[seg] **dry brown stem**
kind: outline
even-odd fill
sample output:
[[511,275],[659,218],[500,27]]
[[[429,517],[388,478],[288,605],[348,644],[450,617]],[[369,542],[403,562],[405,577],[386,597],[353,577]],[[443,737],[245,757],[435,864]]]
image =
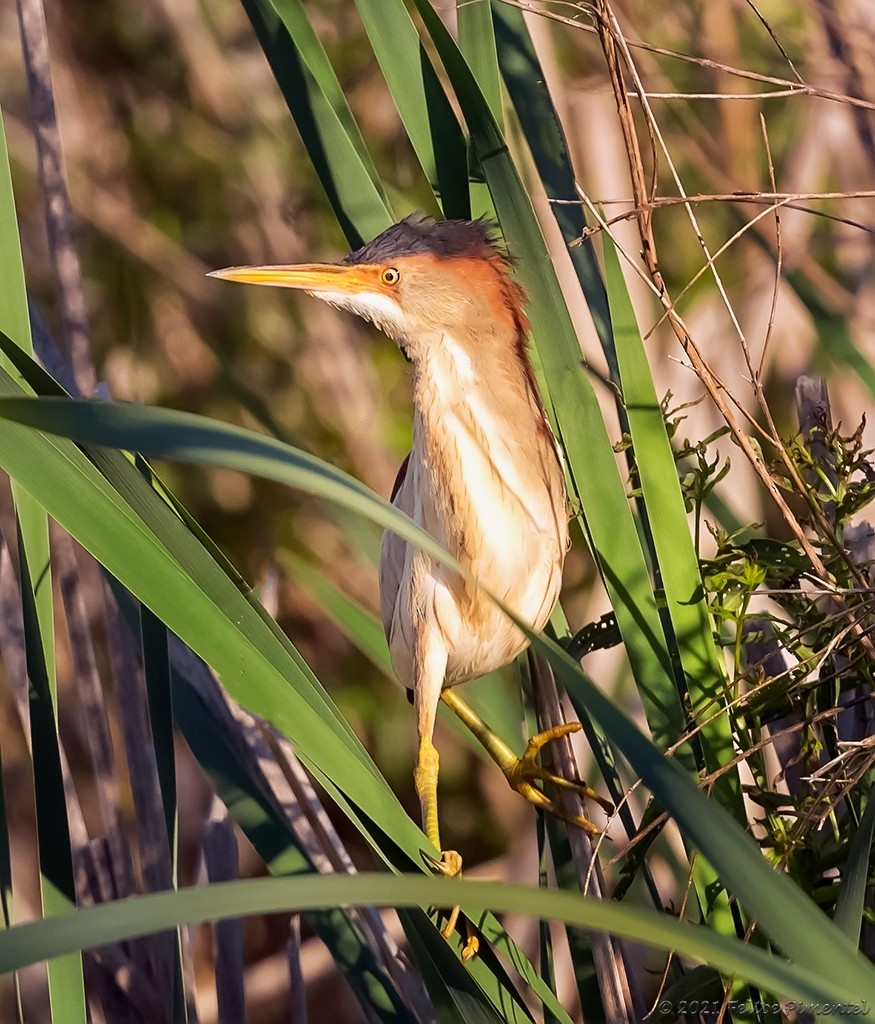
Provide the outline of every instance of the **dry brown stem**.
[[[786,501],[778,484],[743,429],[731,406],[729,392],[711,368],[695,342],[669,294],[659,266],[653,228],[651,203],[655,190],[655,179],[648,182],[639,144],[625,76],[627,70],[638,91],[654,153],[659,130],[615,13],[607,0],[597,0],[594,6],[596,27],[610,75],[628,158],[642,248],[641,255],[658,297],[664,308],[666,318],[693,367],[728,426],[734,440],[742,450],[820,579],[827,583],[831,578],[826,566]],[[822,514],[770,422],[772,438],[788,476],[806,501],[819,528],[840,554],[844,554],[831,526]],[[855,633],[870,657],[875,658],[875,648],[864,627],[855,622]],[[691,207],[687,205],[691,222],[712,267],[713,261],[696,223]],[[715,271],[714,276],[744,346],[744,338]],[[850,570],[862,587],[867,583],[856,566],[848,562]],[[684,191],[675,171],[675,183]],[[663,152],[670,159],[664,145]]]

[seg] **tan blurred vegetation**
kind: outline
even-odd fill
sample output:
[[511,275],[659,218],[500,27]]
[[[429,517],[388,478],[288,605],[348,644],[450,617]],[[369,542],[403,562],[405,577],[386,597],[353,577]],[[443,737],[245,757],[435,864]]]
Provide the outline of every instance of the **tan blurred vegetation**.
[[[207,270],[228,265],[336,257],[345,247],[241,7],[230,0],[146,0],[138,4],[81,0],[47,8],[54,78],[98,373],[115,399],[133,399],[261,427],[348,470],[387,495],[410,435],[410,371],[393,346],[362,324],[319,304],[267,290],[235,288],[204,278]],[[617,3],[629,36],[715,64],[691,63],[637,47],[634,52],[664,138],[688,193],[862,191],[875,187],[875,11],[869,3],[775,0],[760,9],[787,56],[744,0],[648,4]],[[871,198],[800,199],[795,208],[763,216],[716,260],[725,296],[707,272],[693,282],[679,306],[696,340],[733,394],[757,416],[741,348],[742,332],[756,362],[766,346],[766,393],[778,426],[794,432],[793,390],[798,374],[829,372],[835,418],[851,429],[871,407],[875,383],[851,368],[856,353],[875,363],[875,278],[873,274]],[[252,583],[269,585],[278,572],[278,619],[357,728],[382,769],[411,807],[414,730],[403,693],[384,679],[327,621],[307,592],[284,574],[285,552],[305,556],[366,607],[376,609],[376,532],[274,485],[226,470],[166,467],[166,480]],[[582,190],[614,217],[629,209],[629,173],[601,51],[576,5],[556,3],[529,20],[565,125]],[[402,209],[430,208],[431,196],[416,166],[351,2],[328,0],[306,6],[335,64],[388,189]],[[14,9],[0,12],[0,83],[13,162],[29,288],[51,326],[57,327],[52,269],[48,260]],[[514,851],[515,822],[528,812],[488,773],[471,785],[476,761],[443,739],[448,822],[472,861]],[[660,388],[678,406],[703,394],[643,281],[629,274],[632,289]],[[655,224],[662,271],[675,297],[699,274],[705,258],[682,205],[658,209]],[[779,535],[784,528],[731,443],[717,449],[734,464],[726,501],[741,522],[767,521]],[[751,203],[703,202],[694,208],[712,253],[764,209]],[[567,586],[574,628],[608,610],[590,565],[579,555],[569,564]],[[858,106],[719,71],[716,64],[807,84],[869,101]],[[679,436],[701,439],[722,424],[716,410],[704,402],[686,410]],[[191,765],[193,827],[184,838],[192,861],[207,797]],[[251,923],[247,945],[253,964],[273,954],[268,926]],[[628,220],[615,226],[616,238],[633,254],[641,243]],[[677,195],[666,160],[659,156],[657,194]],[[16,742],[5,711],[4,754]],[[608,656],[593,666],[607,676],[618,664]],[[836,338],[841,320],[850,326],[849,346]],[[279,1003],[267,983],[264,1007]],[[486,805],[496,833],[483,830]]]

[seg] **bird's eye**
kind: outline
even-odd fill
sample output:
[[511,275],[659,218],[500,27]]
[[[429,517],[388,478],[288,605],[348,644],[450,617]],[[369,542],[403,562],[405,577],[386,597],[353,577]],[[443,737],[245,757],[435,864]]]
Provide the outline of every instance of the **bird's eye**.
[[381,282],[387,285],[393,285],[397,284],[400,278],[400,273],[397,269],[389,267],[383,270],[380,276]]

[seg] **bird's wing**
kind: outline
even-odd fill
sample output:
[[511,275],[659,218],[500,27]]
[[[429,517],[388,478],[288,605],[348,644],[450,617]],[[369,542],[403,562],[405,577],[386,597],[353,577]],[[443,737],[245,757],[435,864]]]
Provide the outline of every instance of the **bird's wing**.
[[400,466],[390,494],[390,502],[394,503],[397,496],[406,478],[410,460],[412,453],[408,453],[405,457]]
[[[406,542],[396,534],[387,530],[383,537],[380,566],[380,583],[381,615],[387,639],[391,640],[390,633],[395,610],[403,577],[407,548]],[[400,509],[410,514],[413,506],[407,507],[407,495],[403,486],[407,479],[410,457],[408,453],[400,467],[391,494],[390,501]]]

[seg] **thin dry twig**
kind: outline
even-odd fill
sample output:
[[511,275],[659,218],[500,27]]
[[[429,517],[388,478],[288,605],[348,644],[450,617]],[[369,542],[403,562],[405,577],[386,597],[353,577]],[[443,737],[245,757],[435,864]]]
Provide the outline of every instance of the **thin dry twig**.
[[[632,149],[628,147],[628,137],[637,135],[623,72],[624,65],[637,88],[643,93],[643,85],[618,19],[609,3],[600,1],[596,6],[599,34],[608,64],[625,138],[636,199],[640,200],[644,194],[641,184],[644,174],[637,142]],[[686,190],[659,125],[646,98],[642,96],[640,102],[651,142],[654,177],[656,172],[656,148],[657,142],[680,195],[685,196]],[[714,262],[692,206],[685,203],[684,208],[695,236],[708,261],[711,274],[735,330],[743,344],[744,336],[739,321]],[[638,220],[648,267],[661,295],[665,295],[665,283],[658,269],[651,216],[644,221]],[[654,188],[648,192],[651,196],[656,193]]]
[[[742,449],[787,522],[796,538],[825,582],[829,579],[825,567],[783,497],[778,486],[754,449],[747,435],[743,432],[728,403],[733,403],[756,430],[763,431],[702,356],[668,294],[656,262],[652,260],[648,263],[652,280],[645,279],[664,307],[663,319],[668,321],[697,374],[729,427],[733,437]],[[637,273],[643,273],[632,258],[612,235],[612,242],[617,250]],[[605,226],[596,208],[585,194],[581,193],[592,215]],[[649,243],[643,243],[643,255],[655,249],[652,237]]]
[[[658,264],[651,211],[643,209],[638,219],[644,261],[673,331],[731,431],[734,438],[746,456],[819,576],[826,580],[830,578],[828,570],[787,503],[771,473],[740,426],[727,400],[731,396],[703,357],[669,296]],[[640,92],[644,91],[618,21],[607,0],[596,0],[596,26],[608,66],[628,155],[635,204],[644,207],[650,199],[622,66],[626,67]],[[813,516],[837,551],[845,558],[844,552],[801,479],[796,468],[779,439],[775,438],[778,452],[789,477],[809,504]],[[682,195],[685,191],[649,106],[644,100],[642,104],[649,133],[660,141],[660,147],[669,163],[675,183]],[[714,272],[714,278],[739,337],[744,336],[718,275]],[[875,646],[864,627],[856,625],[857,637],[870,656],[875,660]],[[686,209],[697,238],[710,261],[710,255],[691,208],[688,204]],[[856,567],[848,561],[849,569],[861,585],[867,584]]]
[[[836,717],[844,708],[835,707],[817,713],[762,738],[716,770],[696,780],[699,789],[709,790],[715,781],[761,750],[790,735],[827,719]],[[629,851],[654,831],[662,827],[669,819],[669,812],[664,812],[639,831],[629,842],[624,850],[614,855],[608,863],[615,864],[628,855]],[[637,781],[629,788],[628,797],[639,786],[641,782]],[[680,742],[665,752],[666,756],[672,756]]]
[[800,85],[805,86],[806,84],[783,45],[780,41],[769,23],[754,3],[750,0],[745,0],[747,5],[766,30],[795,76],[797,81]]
[[[762,405],[766,404],[763,392],[762,377],[770,340],[773,332],[782,276],[783,264],[783,249],[779,206],[774,207],[776,243],[776,263],[773,289],[768,322],[758,365],[756,370],[753,374],[753,378],[758,397]],[[767,153],[770,181],[773,192],[777,190],[774,164],[764,115],[760,113],[760,118],[764,144]]]
[[[821,683],[828,682],[830,677],[820,676],[820,669],[824,662],[852,631],[850,624],[834,635],[829,644],[821,651],[811,657],[810,662],[801,662],[790,666],[781,673],[766,679],[724,705],[716,706],[712,715],[704,716],[700,710],[699,720],[684,731],[683,735],[665,751],[665,756],[671,757],[711,722],[734,708],[742,708],[767,687],[773,686],[783,678],[804,672],[808,676],[816,675]],[[869,697],[861,697],[840,707],[830,708],[776,730],[736,755],[733,759],[713,772],[698,779],[699,788],[709,788],[718,779],[757,752],[803,729],[833,717],[856,703],[864,702]],[[629,850],[666,822],[669,816],[666,812],[640,830],[630,841],[625,849],[610,859],[609,863],[615,863],[627,855]],[[620,807],[626,804],[641,784],[640,780],[635,780],[617,804],[615,815]],[[839,615],[853,615],[853,609],[845,609]],[[861,653],[856,660],[862,661],[864,657]],[[849,663],[845,670],[851,669],[853,663]]]
[[[666,308],[662,316],[647,332],[645,339],[651,335],[668,317],[671,311],[676,309],[681,300],[704,274],[713,269],[717,259],[724,254],[742,237],[756,226],[759,222],[778,210],[782,204],[776,203],[759,213],[749,221],[744,224],[731,236],[712,254],[708,255],[706,261]],[[753,380],[754,372],[750,362],[749,351],[746,339],[742,333],[740,337],[740,343],[747,362],[750,375]],[[740,412],[745,412],[740,403],[735,403],[738,407]],[[775,444],[773,436],[767,435],[770,441]]]
[[[661,976],[657,991],[650,1008],[643,1019],[648,1019],[655,1013],[666,987],[675,955],[674,950],[669,950],[663,972]],[[685,920],[690,894],[692,890],[695,876],[695,865],[698,854],[694,850],[690,857],[689,868],[683,895],[677,916],[679,921]]]
[[[643,95],[648,99],[680,99],[684,100],[733,101],[768,100],[798,95],[800,90],[794,88],[782,90],[771,90],[758,92],[730,93],[688,92],[672,91],[659,91],[647,90]],[[633,89],[629,89],[630,98],[638,98],[639,94]]]
[[[715,202],[766,205],[772,210],[778,205],[852,227],[870,234],[875,234],[875,226],[867,225],[855,220],[799,204],[799,200],[823,200],[875,198],[875,191],[852,191],[825,193],[788,193],[739,190],[731,193],[695,194],[684,196],[671,196],[655,197],[645,206],[636,205],[620,214],[605,219],[603,223],[587,226],[578,240],[570,243],[570,247],[578,246],[591,236],[616,224],[635,218],[645,209],[653,209],[682,205]],[[593,204],[600,207],[629,203],[629,199],[593,199]],[[580,205],[584,199],[549,199],[553,205]]]
[[[875,110],[875,103],[861,97],[850,95],[808,84],[804,84],[788,79],[763,74],[667,48],[659,47],[641,40],[628,39],[628,46],[661,56],[677,59],[706,69],[734,76],[742,79],[775,85],[795,95],[819,98],[868,110]],[[566,17],[538,6],[530,0],[501,0],[499,1],[546,19],[555,21],[573,29],[597,35],[597,28],[574,18]],[[580,11],[577,5],[550,0],[560,6],[571,6]]]

